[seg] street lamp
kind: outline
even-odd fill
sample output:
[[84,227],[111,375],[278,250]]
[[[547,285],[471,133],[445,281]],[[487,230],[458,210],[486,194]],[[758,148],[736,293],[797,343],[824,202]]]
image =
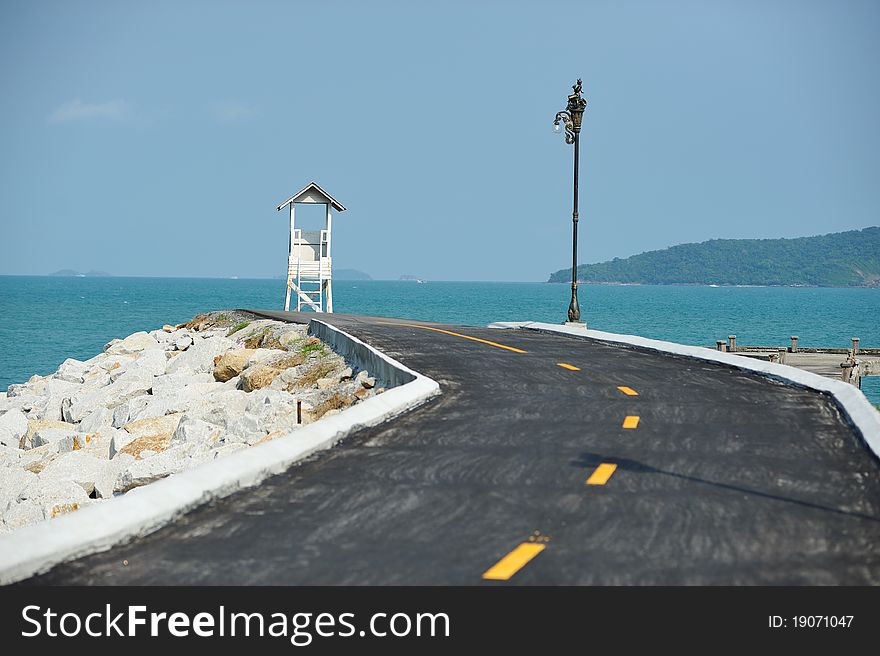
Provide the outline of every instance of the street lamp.
[[574,166],[573,207],[572,220],[573,224],[571,301],[568,310],[568,322],[582,324],[577,294],[577,238],[578,216],[578,174],[579,152],[579,135],[581,130],[582,116],[587,104],[586,100],[582,96],[582,80],[578,79],[576,84],[572,86],[574,92],[569,95],[566,109],[557,113],[553,124],[555,133],[561,133],[561,122],[565,127],[565,140],[568,145],[574,144]]

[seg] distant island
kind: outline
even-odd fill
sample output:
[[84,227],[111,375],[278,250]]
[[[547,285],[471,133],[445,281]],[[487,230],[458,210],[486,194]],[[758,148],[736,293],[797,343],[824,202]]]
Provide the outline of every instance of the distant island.
[[83,273],[70,269],[62,269],[49,274],[49,276],[68,277],[108,277],[112,274],[102,271],[93,270]]
[[[789,286],[850,287],[880,287],[880,227],[870,227],[864,229],[809,237],[786,239],[722,239],[680,245],[605,262],[577,266],[578,281],[600,283]],[[552,273],[548,282],[570,282],[571,268]]]
[[333,269],[333,278],[338,280],[357,281],[372,280],[370,275],[361,271],[353,269]]

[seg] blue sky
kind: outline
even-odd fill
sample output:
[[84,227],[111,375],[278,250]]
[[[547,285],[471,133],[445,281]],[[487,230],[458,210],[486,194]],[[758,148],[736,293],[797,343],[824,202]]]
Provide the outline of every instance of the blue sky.
[[579,75],[589,102],[582,132],[580,262],[593,262],[704,239],[795,237],[877,225],[880,190],[880,133],[876,120],[880,95],[880,3],[868,1],[464,2],[6,2],[0,5],[0,274],[44,274],[59,268],[104,269],[118,275],[270,277],[284,273],[287,221],[274,207],[313,178],[350,208],[334,222],[334,266],[361,269],[380,279],[411,274],[437,280],[541,280],[569,263],[571,148],[551,132],[551,120]]

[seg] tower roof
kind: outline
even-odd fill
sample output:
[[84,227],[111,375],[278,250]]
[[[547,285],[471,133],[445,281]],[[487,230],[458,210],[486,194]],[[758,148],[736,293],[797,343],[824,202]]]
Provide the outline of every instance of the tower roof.
[[277,207],[277,211],[292,203],[306,203],[329,204],[339,212],[346,211],[345,207],[319,186],[316,182],[312,181],[302,189]]

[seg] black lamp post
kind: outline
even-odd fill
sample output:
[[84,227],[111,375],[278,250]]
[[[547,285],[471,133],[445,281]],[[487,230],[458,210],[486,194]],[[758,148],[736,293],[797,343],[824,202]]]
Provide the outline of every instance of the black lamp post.
[[564,122],[566,144],[574,144],[574,164],[573,209],[572,218],[573,224],[572,265],[571,299],[568,311],[568,322],[582,324],[577,294],[577,238],[578,216],[578,175],[579,153],[579,135],[581,130],[582,116],[587,104],[586,100],[582,96],[582,80],[578,79],[573,87],[573,93],[568,96],[568,103],[566,109],[557,113],[554,122],[554,131],[560,133],[561,129],[560,123]]

